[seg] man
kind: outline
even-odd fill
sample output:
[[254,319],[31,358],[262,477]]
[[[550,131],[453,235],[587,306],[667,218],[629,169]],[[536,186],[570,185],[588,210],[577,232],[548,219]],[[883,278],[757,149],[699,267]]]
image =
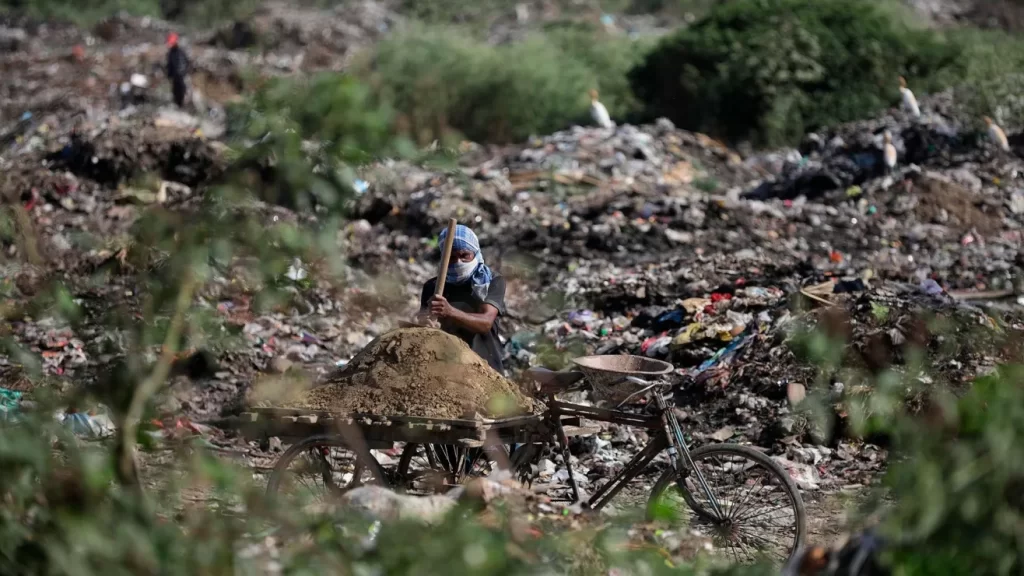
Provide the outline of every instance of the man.
[[[437,278],[432,278],[424,284],[421,294],[421,307],[416,320],[422,323],[434,318],[439,321],[441,329],[462,339],[496,371],[503,373],[502,348],[498,335],[498,317],[506,312],[504,300],[505,290],[505,281],[500,275],[495,273],[484,263],[477,236],[467,226],[457,225],[443,295],[434,296]],[[446,228],[439,237],[439,244],[444,245],[448,233]]]
[[167,73],[172,85],[172,91],[175,104],[180,108],[184,106],[187,89],[187,82],[186,78],[190,70],[190,63],[187,56],[182,48],[178,44],[178,34],[171,32],[167,38],[167,44],[169,48],[167,56]]

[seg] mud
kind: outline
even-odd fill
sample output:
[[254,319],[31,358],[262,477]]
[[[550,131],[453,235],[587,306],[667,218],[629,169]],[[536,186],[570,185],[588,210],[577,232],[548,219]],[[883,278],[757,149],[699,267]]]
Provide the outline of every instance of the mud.
[[362,413],[392,416],[404,415],[456,419],[480,414],[487,416],[504,416],[533,410],[533,401],[521,393],[516,385],[498,374],[462,340],[439,330],[426,328],[405,328],[391,331],[370,342],[347,366],[328,377],[327,384],[311,389],[290,405],[340,413]]

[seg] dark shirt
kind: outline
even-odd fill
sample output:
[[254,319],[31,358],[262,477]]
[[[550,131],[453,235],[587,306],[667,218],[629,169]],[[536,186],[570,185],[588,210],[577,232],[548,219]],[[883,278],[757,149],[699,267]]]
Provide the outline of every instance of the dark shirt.
[[170,79],[182,79],[188,74],[190,67],[190,63],[183,49],[178,46],[172,46],[168,52],[167,57],[167,72]]
[[[472,294],[472,283],[454,284],[446,283],[442,294],[452,306],[460,311],[477,314],[481,313],[483,304],[490,304],[498,310],[499,317],[507,312],[504,300],[506,283],[499,274],[493,274],[486,298],[482,301]],[[498,318],[487,333],[475,333],[445,320],[441,319],[441,329],[462,339],[496,371],[503,372],[502,355],[502,348],[498,334]],[[421,309],[427,309],[435,291],[436,278],[432,278],[424,284],[421,294]]]

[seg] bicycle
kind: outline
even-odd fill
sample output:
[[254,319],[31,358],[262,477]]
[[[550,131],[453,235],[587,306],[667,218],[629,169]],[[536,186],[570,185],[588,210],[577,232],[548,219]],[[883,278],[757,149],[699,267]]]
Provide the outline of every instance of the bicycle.
[[[527,369],[526,375],[536,386],[547,407],[543,420],[546,427],[552,432],[566,468],[573,501],[588,509],[599,510],[609,503],[628,483],[636,478],[663,452],[667,453],[670,466],[657,481],[647,502],[647,516],[652,520],[677,512],[667,506],[667,499],[675,493],[693,513],[689,527],[712,538],[717,547],[728,550],[737,562],[754,562],[766,557],[779,565],[785,562],[802,546],[806,532],[806,511],[797,487],[785,471],[767,455],[751,447],[735,444],[710,444],[691,450],[676,414],[661,391],[670,385],[661,378],[675,369],[668,363],[640,356],[585,356],[574,361],[579,371],[559,372],[538,368]],[[580,493],[572,468],[564,422],[575,417],[646,429],[652,438],[617,475],[604,484],[584,502],[580,502]],[[555,395],[572,389],[583,382],[590,383],[596,396],[614,399],[618,403],[611,410],[558,401]],[[511,457],[512,468],[520,471],[540,455],[541,443],[516,448]],[[621,409],[631,400],[649,392],[653,401],[653,414],[639,414]],[[717,480],[734,483],[720,492],[712,488]],[[639,376],[658,377],[653,383]],[[755,524],[756,528],[744,527],[745,523]],[[768,505],[759,498],[769,498]]]

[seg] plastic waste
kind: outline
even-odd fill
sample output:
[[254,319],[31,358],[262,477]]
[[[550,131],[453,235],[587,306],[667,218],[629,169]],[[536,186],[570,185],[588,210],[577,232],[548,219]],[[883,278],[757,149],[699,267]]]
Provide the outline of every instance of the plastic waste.
[[115,426],[109,417],[105,414],[98,414],[92,415],[81,412],[66,412],[58,414],[57,418],[64,426],[68,428],[77,436],[96,439],[97,438],[105,438],[113,435],[115,431]]
[[18,391],[10,390],[6,388],[0,388],[0,419],[7,420],[15,420],[20,410],[20,404],[22,397],[22,392]]
[[585,327],[595,320],[595,315],[593,311],[589,310],[572,311],[569,315],[568,320],[571,325],[578,327]]

